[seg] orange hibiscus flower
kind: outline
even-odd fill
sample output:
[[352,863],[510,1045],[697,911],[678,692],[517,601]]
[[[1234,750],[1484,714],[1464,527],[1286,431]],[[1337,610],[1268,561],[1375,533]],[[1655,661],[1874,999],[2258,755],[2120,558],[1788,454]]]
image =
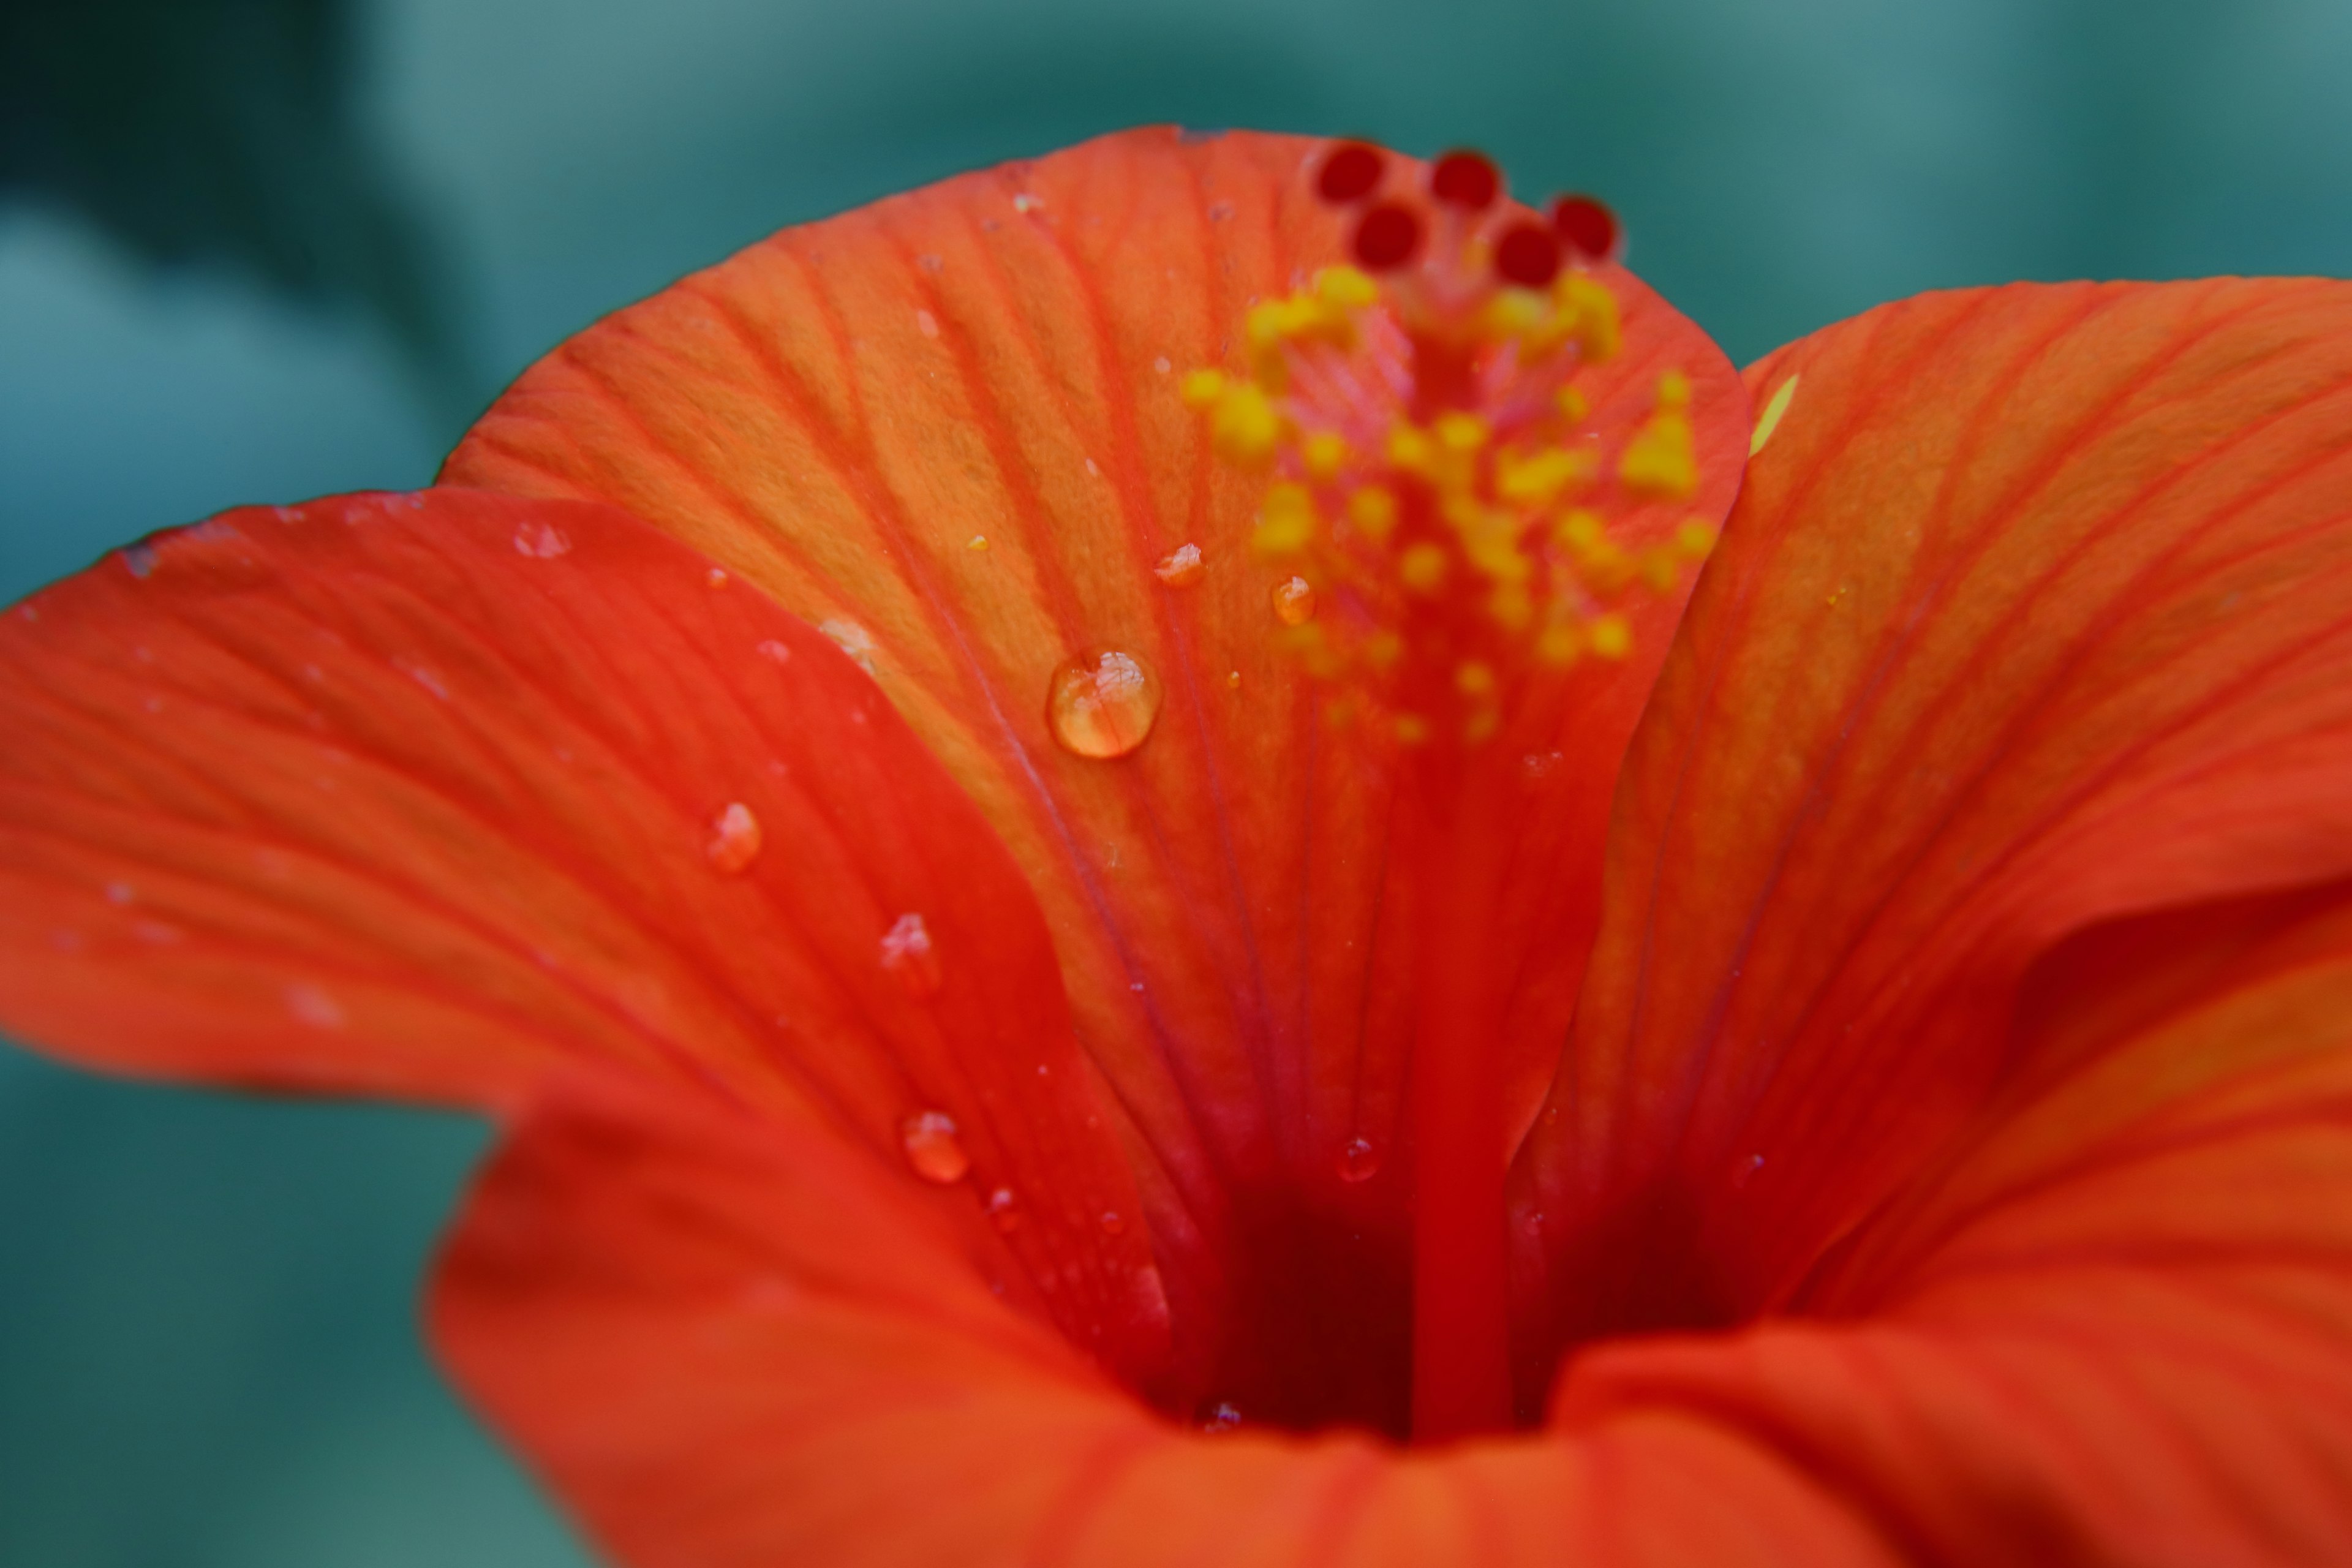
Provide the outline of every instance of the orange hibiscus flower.
[[2352,1555],[2352,287],[2316,280],[2011,288],[1917,298],[1816,333],[1735,377],[1706,339],[1615,265],[1589,208],[1549,229],[1481,188],[1475,161],[1419,166],[1286,138],[1135,132],[788,232],[583,333],[522,377],[423,492],[237,511],[146,542],[20,604],[0,624],[0,1026],[89,1065],[274,1087],[392,1094],[494,1109],[507,1124],[435,1283],[434,1330],[458,1379],[618,1559],[646,1568],[790,1563],[2321,1563]]

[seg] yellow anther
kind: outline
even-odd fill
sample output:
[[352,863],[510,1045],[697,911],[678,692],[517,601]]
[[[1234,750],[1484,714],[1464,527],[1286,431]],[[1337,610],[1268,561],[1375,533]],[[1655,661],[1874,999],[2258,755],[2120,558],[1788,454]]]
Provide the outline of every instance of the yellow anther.
[[1687,375],[1680,370],[1672,370],[1662,374],[1657,388],[1657,405],[1663,409],[1680,409],[1688,407],[1691,399],[1692,386]]
[[1402,745],[1413,746],[1426,743],[1432,734],[1428,721],[1415,713],[1398,713],[1394,721],[1395,737]]
[[1614,357],[1622,344],[1622,331],[1616,300],[1605,286],[1581,272],[1562,271],[1555,287],[1555,297],[1559,309],[1557,330],[1574,342],[1586,363],[1601,364]]
[[1382,630],[1367,638],[1363,650],[1365,661],[1376,669],[1386,669],[1393,667],[1402,657],[1404,650],[1403,638],[1394,631]]
[[1440,415],[1433,428],[1438,443],[1447,452],[1457,455],[1475,452],[1485,446],[1492,432],[1487,422],[1476,415],[1456,411]]
[[1525,458],[1507,451],[1498,457],[1496,466],[1496,493],[1506,501],[1538,506],[1548,505],[1568,489],[1589,481],[1594,467],[1594,457],[1587,451],[1553,448]]
[[1313,618],[1316,609],[1315,591],[1304,577],[1293,575],[1276,586],[1271,592],[1271,601],[1276,616],[1285,626],[1296,628],[1304,626]]
[[1281,419],[1264,391],[1252,384],[1229,387],[1216,402],[1212,422],[1213,444],[1219,454],[1238,466],[1260,469],[1271,462],[1281,434]]
[[1335,477],[1347,461],[1349,452],[1346,439],[1333,431],[1318,431],[1307,437],[1301,445],[1301,455],[1307,472],[1315,479],[1327,481]]
[[1387,446],[1387,458],[1391,465],[1408,473],[1426,476],[1435,468],[1437,455],[1436,447],[1428,433],[1410,425],[1399,425],[1391,430]]
[[1581,390],[1572,384],[1560,388],[1554,397],[1555,406],[1563,417],[1572,424],[1582,422],[1590,412],[1589,401]]
[[1468,697],[1492,693],[1497,687],[1496,676],[1491,667],[1480,661],[1467,660],[1457,666],[1454,674],[1454,684],[1457,690]]
[[1294,553],[1306,548],[1314,539],[1318,520],[1312,497],[1303,486],[1292,483],[1278,483],[1269,488],[1262,509],[1259,525],[1252,539],[1252,550],[1262,556]]
[[1587,637],[1591,650],[1597,657],[1611,660],[1622,659],[1630,653],[1633,645],[1632,627],[1622,615],[1610,614],[1596,617],[1589,626]]
[[1493,340],[1517,340],[1528,342],[1540,351],[1557,346],[1558,337],[1549,331],[1552,320],[1552,310],[1542,294],[1520,289],[1499,289],[1485,309],[1483,323],[1486,334]]
[[1374,542],[1384,541],[1395,529],[1398,514],[1398,504],[1392,493],[1380,487],[1368,487],[1352,492],[1347,502],[1347,516],[1351,524]]
[[1329,305],[1344,309],[1364,309],[1377,303],[1380,298],[1379,286],[1370,277],[1354,267],[1342,265],[1322,268],[1316,276],[1314,285],[1317,297]]
[[1638,497],[1683,500],[1696,493],[1697,471],[1694,436],[1688,418],[1678,410],[1666,409],[1653,416],[1629,445],[1620,464],[1620,479]]
[[1446,551],[1439,544],[1424,542],[1409,546],[1398,559],[1398,576],[1408,591],[1423,595],[1433,595],[1442,586],[1448,573],[1449,561]]
[[1760,453],[1770,439],[1785,416],[1795,394],[1801,376],[1792,374],[1777,387],[1767,401],[1755,425],[1751,437],[1749,454],[1751,458]]
[[1217,404],[1223,396],[1227,384],[1226,376],[1214,369],[1202,369],[1190,373],[1181,383],[1181,396],[1186,405],[1195,410],[1204,410]]
[[1580,509],[1569,511],[1561,517],[1554,531],[1556,541],[1580,554],[1589,553],[1601,544],[1605,536],[1602,521],[1594,512]]
[[1580,640],[1574,626],[1562,623],[1556,623],[1547,626],[1538,637],[1536,647],[1538,657],[1545,662],[1557,666],[1565,666],[1573,662],[1580,652]]

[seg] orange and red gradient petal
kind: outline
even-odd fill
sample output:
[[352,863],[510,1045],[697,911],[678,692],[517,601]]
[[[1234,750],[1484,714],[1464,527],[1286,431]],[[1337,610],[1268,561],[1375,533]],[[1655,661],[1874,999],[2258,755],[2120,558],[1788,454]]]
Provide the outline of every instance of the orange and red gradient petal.
[[[1328,1210],[1347,1237],[1401,1226],[1404,1189],[1396,1136],[1410,1022],[1385,776],[1324,721],[1295,660],[1279,649],[1268,593],[1286,574],[1247,552],[1265,482],[1219,461],[1179,390],[1188,370],[1242,363],[1249,303],[1283,295],[1341,255],[1341,221],[1312,190],[1322,142],[1238,132],[1208,138],[1139,131],[946,184],[776,237],[578,335],[522,377],[449,459],[451,482],[619,502],[700,548],[868,656],[885,691],[1004,837],[1045,906],[1082,1037],[1144,1135],[1165,1247],[1297,1255],[1298,1234],[1233,1243],[1232,1211]],[[1645,606],[1628,662],[1591,666],[1573,694],[1574,731],[1528,772],[1529,821],[1509,924],[1530,955],[1511,1028],[1519,1122],[1531,1115],[1560,1040],[1596,905],[1599,848],[1614,769],[1679,605],[1678,594]],[[1702,486],[1689,505],[1635,531],[1728,509],[1748,429],[1745,397],[1715,346],[1627,274],[1604,269],[1623,310],[1625,352],[1592,380],[1595,426],[1624,426],[1649,414],[1663,369],[1689,374]],[[1046,705],[1056,668],[1108,647],[1140,659],[1162,693],[1155,729],[1132,753],[1106,762],[1057,742]],[[1154,571],[1189,543],[1202,570]]]
[[0,631],[0,1028],[78,1062],[142,1073],[511,1107],[556,1069],[593,1062],[687,1086],[796,1137],[830,1127],[922,1193],[1035,1304],[1140,1379],[1163,1370],[1165,1302],[1130,1293],[1149,1260],[1135,1194],[1068,1021],[1045,925],[1003,847],[863,674],[825,638],[696,553],[610,507],[439,489],[236,511],[135,546],[9,610]]
[[1811,1263],[1980,1103],[2010,1067],[2004,1026],[2021,973],[2066,933],[2117,915],[2345,875],[2352,859],[2352,285],[2230,280],[2181,285],[2032,286],[1920,297],[1804,339],[1748,373],[1768,431],[1629,756],[1612,831],[1606,910],[1571,1046],[1520,1171],[1521,1234],[1540,1212],[1543,1241],[1523,1247],[1529,1342],[1558,1342],[1616,1325],[1722,1321],[1785,1299]]
[[1800,1306],[1830,1322],[1785,1321],[1727,1342],[1658,1342],[1599,1348],[1570,1371],[1561,1406],[1568,1427],[1665,1400],[1708,1410],[1728,1426],[1769,1432],[1867,1503],[1917,1562],[2316,1564],[2352,1559],[2352,888],[2330,888],[2139,917],[2085,932],[2036,965],[2011,1048],[2019,1066],[1996,1101],[1810,1283]]
[[1006,1310],[930,1216],[824,1139],[782,1142],[698,1107],[584,1089],[536,1106],[488,1170],[445,1254],[432,1313],[436,1336],[457,1379],[616,1559],[637,1568],[854,1568],[939,1563],[968,1568],[1170,1568],[1211,1563],[1268,1568],[1398,1568],[1432,1563],[1492,1568],[1576,1562],[1609,1568],[1708,1564],[1834,1568],[1892,1563],[1881,1542],[1799,1467],[1714,1422],[1661,1408],[1624,1412],[1570,1439],[1515,1439],[1412,1457],[1360,1436],[1301,1440],[1171,1424],[1144,1409],[1049,1331]]

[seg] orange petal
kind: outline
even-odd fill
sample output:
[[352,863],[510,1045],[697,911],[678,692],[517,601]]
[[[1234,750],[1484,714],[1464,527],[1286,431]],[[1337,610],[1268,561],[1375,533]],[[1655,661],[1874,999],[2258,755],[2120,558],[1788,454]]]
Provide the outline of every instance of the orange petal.
[[2352,867],[2352,288],[2332,282],[2020,287],[1905,300],[1802,341],[1748,373],[1759,407],[1787,399],[1698,593],[1627,763],[1610,860],[1606,912],[1572,1045],[1523,1168],[1522,1211],[1542,1213],[1548,1249],[1526,1248],[1531,1343],[1631,1325],[1723,1321],[1772,1302],[1979,1103],[2007,1066],[2005,1018],[2024,966],[2065,933],[2117,914],[2342,875]]
[[2352,899],[2341,884],[2324,892],[2140,917],[2069,942],[2036,969],[2012,1049],[2019,1070],[1993,1105],[1814,1279],[1802,1306],[1838,1323],[1784,1323],[1728,1342],[1599,1347],[1571,1370],[1562,1400],[1570,1428],[1632,1408],[1686,1404],[1804,1455],[1868,1507],[1919,1562],[2331,1563],[2352,1559],[2352,1496],[2341,1458],[2352,1450]]
[[[558,1067],[602,1062],[685,1085],[786,1129],[832,1128],[923,1189],[972,1249],[1134,1377],[1158,1375],[1165,1303],[1134,1289],[1150,1267],[1140,1225],[1107,1236],[1105,1215],[1137,1214],[1135,1192],[1072,1037],[1045,926],[1002,845],[862,674],[823,637],[692,552],[611,508],[436,489],[235,512],[134,547],[14,608],[0,634],[0,1027],[82,1062],[137,1071],[511,1106]],[[909,952],[908,919],[919,916],[931,952]],[[1001,1187],[1017,1213],[983,1212]]]
[[1600,1423],[1577,1439],[1514,1439],[1411,1457],[1360,1436],[1299,1441],[1244,1431],[1208,1436],[1148,1414],[1042,1328],[1007,1312],[926,1215],[822,1137],[782,1142],[688,1106],[588,1091],[537,1107],[488,1170],[446,1254],[432,1310],[436,1335],[457,1376],[616,1558],[638,1568],[850,1568],[863,1564],[1166,1568],[1213,1562],[1268,1568],[1482,1565],[1882,1564],[1894,1559],[1798,1467],[1706,1421],[1654,1410]]
[[[882,688],[1003,836],[1046,909],[1082,1038],[1143,1133],[1161,1246],[1195,1260],[1171,1285],[1217,1273],[1210,1256],[1255,1255],[1275,1276],[1233,1320],[1260,1322],[1281,1303],[1305,1311],[1344,1382],[1365,1355],[1402,1354],[1401,1324],[1366,1301],[1402,1299],[1398,1255],[1343,1279],[1300,1258],[1374,1254],[1402,1228],[1404,1186],[1396,1145],[1408,1022],[1384,781],[1320,720],[1295,663],[1276,648],[1267,592],[1283,574],[1248,557],[1260,486],[1216,461],[1178,389],[1189,369],[1241,363],[1244,310],[1338,257],[1339,227],[1304,175],[1319,142],[1237,132],[1209,140],[1150,130],[955,181],[777,237],[580,334],[523,376],[452,456],[445,478],[525,494],[614,500],[709,552],[869,655]],[[1596,909],[1599,847],[1615,768],[1679,603],[1648,605],[1632,661],[1589,673],[1559,752],[1534,756],[1513,923],[1529,958],[1510,1037],[1525,1120],[1556,1057]],[[1661,369],[1688,372],[1706,473],[1691,510],[1714,519],[1729,508],[1748,426],[1745,398],[1714,345],[1627,274],[1610,274],[1624,305],[1626,350],[1591,386],[1601,426],[1647,416]],[[1089,761],[1057,745],[1045,715],[1050,677],[1066,658],[1104,647],[1139,656],[1166,691],[1155,731],[1128,758]],[[1171,587],[1153,568],[1186,542],[1202,552],[1198,584]],[[1340,1179],[1344,1150],[1364,1139],[1382,1173],[1357,1185]]]

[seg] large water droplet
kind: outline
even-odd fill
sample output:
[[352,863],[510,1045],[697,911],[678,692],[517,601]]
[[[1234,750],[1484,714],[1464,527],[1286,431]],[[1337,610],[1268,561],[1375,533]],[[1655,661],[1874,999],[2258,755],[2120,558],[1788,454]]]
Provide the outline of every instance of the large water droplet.
[[1342,1145],[1337,1162],[1337,1173],[1342,1181],[1351,1184],[1359,1184],[1370,1179],[1378,1173],[1381,1163],[1379,1150],[1367,1139],[1358,1135]]
[[1271,601],[1276,616],[1285,626],[1297,626],[1304,625],[1314,617],[1317,605],[1314,589],[1304,577],[1295,575],[1277,584],[1272,591]]
[[908,1117],[902,1125],[902,1143],[911,1168],[923,1179],[941,1185],[951,1184],[962,1179],[970,1169],[970,1160],[958,1141],[956,1122],[945,1112],[931,1109]]
[[706,857],[713,868],[724,875],[737,875],[746,869],[759,856],[762,844],[762,833],[757,819],[748,806],[740,803],[730,803],[712,823],[711,835],[706,845]]
[[1161,692],[1157,678],[1138,657],[1119,649],[1091,650],[1062,664],[1053,674],[1047,702],[1047,717],[1055,739],[1070,752],[1086,758],[1106,759],[1126,755],[1139,747],[1150,733],[1160,708]]
[[1171,588],[1185,588],[1197,585],[1205,574],[1205,563],[1199,544],[1186,542],[1155,565],[1154,572],[1159,580]]
[[940,990],[944,978],[941,962],[920,913],[909,912],[900,916],[880,940],[880,962],[883,968],[893,974],[908,994],[919,999],[930,997]]

